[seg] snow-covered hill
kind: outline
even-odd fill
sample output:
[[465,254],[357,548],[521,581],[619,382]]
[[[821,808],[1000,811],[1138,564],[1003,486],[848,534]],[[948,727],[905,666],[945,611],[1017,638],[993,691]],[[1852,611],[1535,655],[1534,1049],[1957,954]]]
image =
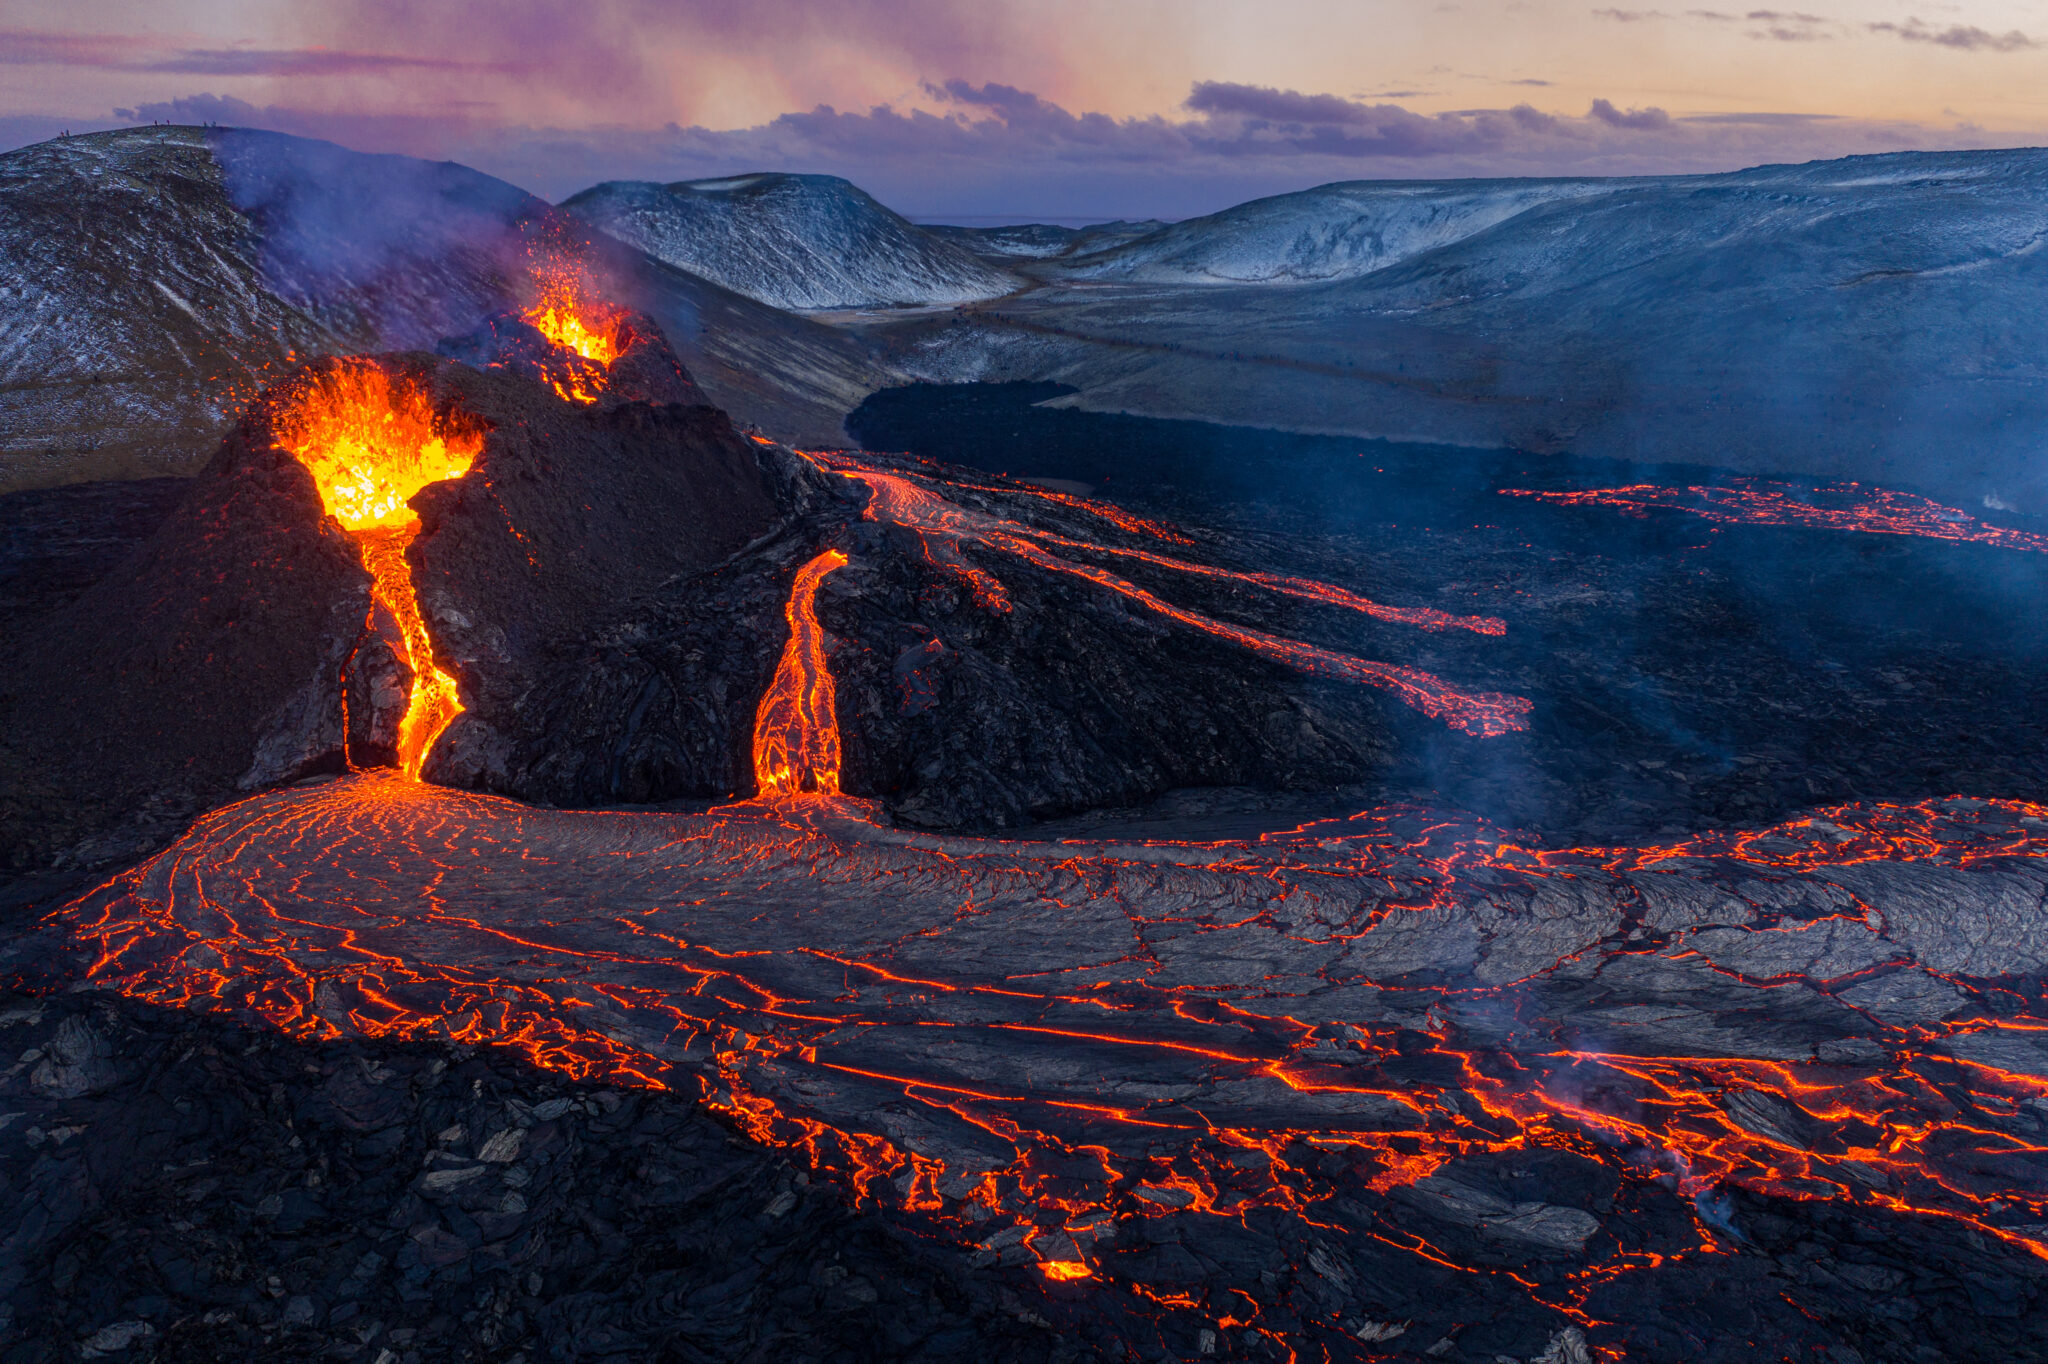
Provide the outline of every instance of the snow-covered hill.
[[913,225],[843,179],[819,175],[759,174],[661,185],[649,182],[606,182],[571,197],[560,208],[587,223],[671,265],[780,309],[815,310],[963,303],[1001,296],[1017,288],[1021,281],[953,243]]
[[[295,354],[418,347],[473,329],[488,312],[523,301],[529,266],[522,226],[549,223],[574,236],[587,231],[519,188],[455,164],[358,153],[317,141],[251,131],[151,127],[54,140],[0,156],[0,490],[100,478],[187,473],[209,456],[242,400]],[[598,236],[596,243],[626,302],[655,314],[712,402],[789,439],[839,440],[841,416],[889,374],[857,339],[762,305]]]
[[1068,263],[1066,272],[1075,277],[1155,283],[1292,283],[1356,277],[1471,236],[1538,205],[1605,195],[1624,180],[1474,180],[1441,182],[1346,182],[1248,202],[1205,217],[1165,226],[1133,240],[1103,243]]
[[1048,260],[1091,254],[1138,239],[1167,226],[1162,220],[1127,221],[1115,220],[1076,228],[1050,224],[1023,224],[986,227],[922,224],[924,231],[961,246],[984,259],[1003,264],[1020,261]]
[[2048,150],[1892,154],[1706,176],[1422,186],[1332,186],[1182,223],[1085,260],[1037,265],[1048,285],[989,314],[898,340],[931,378],[1050,379],[1076,385],[1081,406],[1267,426],[1714,465],[1746,471],[1892,483],[1973,508],[2048,511]]

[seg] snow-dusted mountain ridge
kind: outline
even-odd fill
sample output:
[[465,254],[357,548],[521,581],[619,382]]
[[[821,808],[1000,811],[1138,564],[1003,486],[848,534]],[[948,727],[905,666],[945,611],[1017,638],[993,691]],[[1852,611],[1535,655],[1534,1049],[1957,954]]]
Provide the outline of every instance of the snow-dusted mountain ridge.
[[[2041,177],[2042,153],[2024,150],[1978,153],[1906,153],[1759,167],[1723,174],[1613,178],[1339,182],[1241,204],[1062,261],[1059,274],[1068,278],[1155,284],[1307,284],[1359,278],[1471,242],[1473,257],[1493,255],[1496,243],[1524,265],[1533,264],[1528,238],[1566,236],[1584,215],[1603,215],[1642,226],[1664,206],[1694,201],[1725,222],[1724,204],[1736,198],[1751,206],[1743,231],[1785,234],[1792,226],[1783,212],[1796,202],[1811,219],[1868,214],[1882,205],[1907,215],[1931,209],[1927,223],[1900,222],[1916,233],[1972,199],[2000,199]],[[1631,241],[1612,236],[1600,244],[1633,255],[1656,246],[1655,234],[1638,230]],[[1621,263],[1611,257],[1581,255],[1571,268],[1590,275]]]
[[1080,259],[1033,264],[1042,286],[958,326],[891,329],[917,373],[934,380],[1051,380],[1074,385],[1073,406],[1258,426],[1717,466],[1757,474],[1856,479],[1915,489],[1964,507],[2048,513],[2048,149],[1885,154],[1709,175],[1600,180],[1335,185],[1239,206]]
[[601,183],[562,202],[561,209],[658,259],[764,303],[792,311],[967,303],[1008,294],[1021,281],[952,242],[911,224],[844,179],[821,175],[758,174],[669,184],[626,181]]

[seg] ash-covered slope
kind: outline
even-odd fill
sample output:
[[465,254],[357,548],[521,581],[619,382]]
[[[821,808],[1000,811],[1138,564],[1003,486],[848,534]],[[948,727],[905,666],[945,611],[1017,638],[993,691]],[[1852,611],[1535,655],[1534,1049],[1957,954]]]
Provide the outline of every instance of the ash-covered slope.
[[859,341],[740,296],[602,238],[576,244],[584,230],[518,188],[455,164],[362,154],[313,140],[250,131],[151,127],[51,141],[0,156],[0,489],[197,471],[267,371],[298,355],[428,347],[526,299],[532,234],[543,231],[590,252],[628,303],[656,316],[713,402],[790,440],[837,441],[840,416],[886,376]]
[[760,174],[662,185],[648,182],[606,182],[565,200],[561,209],[662,261],[773,307],[796,310],[883,307],[896,304],[952,304],[993,298],[1014,291],[1020,281],[957,246],[908,222],[844,179],[820,175]]
[[[1709,176],[1494,188],[1456,214],[1348,236],[1351,211],[1283,221],[1284,199],[1250,207],[1275,218],[1271,235],[1242,231],[1239,211],[1175,227],[1074,267],[1092,276],[1086,290],[1052,286],[952,327],[898,325],[907,363],[932,379],[1050,379],[1074,385],[1083,406],[1263,426],[1718,466],[1748,473],[1851,479],[1909,487],[1961,506],[2048,511],[2048,361],[2038,325],[2048,300],[2048,151],[1895,154]],[[1443,205],[1440,186],[1413,202]]]
[[85,479],[188,473],[220,439],[223,409],[261,367],[278,362],[291,349],[317,349],[350,339],[264,286],[258,230],[233,204],[207,135],[196,128],[138,130],[51,141],[0,156],[0,487],[36,486]]

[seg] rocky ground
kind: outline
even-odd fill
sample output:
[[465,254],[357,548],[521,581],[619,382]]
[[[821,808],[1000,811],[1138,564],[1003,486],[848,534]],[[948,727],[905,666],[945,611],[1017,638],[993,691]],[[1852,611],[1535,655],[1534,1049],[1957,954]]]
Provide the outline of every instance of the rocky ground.
[[787,1156],[739,1137],[686,1096],[568,1084],[497,1051],[445,1045],[298,1044],[203,1013],[149,1008],[114,995],[0,995],[0,1257],[0,1360],[346,1360],[395,1362],[591,1360],[1077,1359],[1080,1345],[1050,1329],[1036,1274],[971,1266],[955,1251],[853,1210]]

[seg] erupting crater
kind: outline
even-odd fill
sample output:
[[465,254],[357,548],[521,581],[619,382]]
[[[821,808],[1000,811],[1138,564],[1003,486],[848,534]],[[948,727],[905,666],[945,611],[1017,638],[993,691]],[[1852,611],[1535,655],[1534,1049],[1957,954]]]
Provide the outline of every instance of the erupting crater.
[[437,665],[406,555],[421,526],[409,500],[427,485],[464,476],[482,451],[482,435],[437,412],[427,392],[369,359],[350,358],[309,375],[277,417],[280,442],[312,473],[326,510],[355,540],[374,583],[373,596],[399,623],[411,683],[408,704],[399,728],[398,763],[407,776],[417,777],[433,743],[462,708],[455,680]]
[[535,266],[536,300],[520,316],[561,353],[546,369],[546,380],[563,400],[581,404],[595,403],[609,386],[609,370],[625,349],[620,334],[627,317],[626,310],[595,299],[582,267],[566,260],[552,259]]

